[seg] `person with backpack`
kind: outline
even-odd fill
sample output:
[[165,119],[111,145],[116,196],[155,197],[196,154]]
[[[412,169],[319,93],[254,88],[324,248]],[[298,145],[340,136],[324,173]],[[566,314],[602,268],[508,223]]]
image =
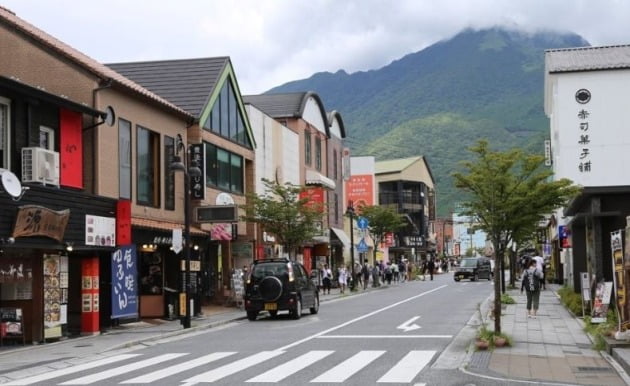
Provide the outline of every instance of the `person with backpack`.
[[361,275],[363,278],[363,289],[366,290],[368,286],[370,275],[370,270],[367,259],[366,259],[363,264],[361,270]]
[[539,306],[540,291],[543,275],[542,271],[537,268],[536,261],[532,259],[529,261],[529,265],[527,269],[523,274],[521,289],[521,294],[524,290],[526,291],[527,301],[528,318],[536,318],[537,311]]

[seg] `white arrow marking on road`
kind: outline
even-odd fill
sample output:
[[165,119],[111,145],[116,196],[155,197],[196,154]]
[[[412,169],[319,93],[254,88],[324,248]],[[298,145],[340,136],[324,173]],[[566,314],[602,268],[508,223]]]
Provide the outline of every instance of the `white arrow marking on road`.
[[410,324],[412,323],[416,320],[420,318],[420,316],[415,316],[397,327],[397,329],[403,329],[405,333],[414,330],[422,328],[416,324]]

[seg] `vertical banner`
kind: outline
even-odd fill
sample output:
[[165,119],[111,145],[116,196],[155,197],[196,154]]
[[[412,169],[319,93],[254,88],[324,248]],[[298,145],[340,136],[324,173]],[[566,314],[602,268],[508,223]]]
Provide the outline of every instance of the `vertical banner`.
[[626,307],[626,288],[624,267],[623,263],[622,232],[620,229],[619,231],[611,232],[611,247],[613,263],[613,275],[614,291],[617,304],[619,326],[619,331],[625,331],[630,326],[630,322],[628,316],[628,311]]
[[592,316],[591,323],[602,323],[606,321],[609,306],[612,293],[613,282],[601,282],[597,283],[595,296],[593,302]]
[[138,313],[138,296],[137,273],[137,263],[136,246],[132,244],[121,247],[112,253],[112,313],[111,318],[137,317]]
[[44,317],[44,339],[54,338],[58,338],[62,336],[62,325],[66,323],[67,302],[67,298],[64,298],[62,284],[65,285],[65,291],[67,291],[67,277],[68,273],[67,264],[67,258],[62,259],[60,255],[45,254],[43,264],[44,287],[43,287]]
[[83,157],[82,153],[83,149],[82,140],[82,114],[72,111],[64,109],[60,109],[59,117],[60,123],[60,182],[61,185],[77,188],[83,188]]
[[204,144],[191,144],[190,147],[190,154],[189,167],[193,167],[195,166],[199,168],[201,172],[200,176],[190,178],[191,199],[198,199],[202,200],[205,199],[206,186],[205,181],[205,159]]
[[100,327],[99,284],[100,280],[99,267],[99,257],[86,258],[81,261],[82,265],[81,308],[81,334],[95,334],[100,331]]
[[117,246],[129,244],[131,243],[131,201],[122,199],[117,202],[116,213],[116,222],[115,235],[116,239],[115,243]]

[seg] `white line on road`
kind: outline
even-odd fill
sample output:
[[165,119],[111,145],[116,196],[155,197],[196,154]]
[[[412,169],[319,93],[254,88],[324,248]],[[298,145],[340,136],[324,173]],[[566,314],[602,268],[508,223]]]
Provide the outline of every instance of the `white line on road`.
[[337,326],[333,327],[297,341],[293,343],[286,345],[278,349],[279,350],[284,351],[292,347],[296,346],[313,339],[322,336],[331,332],[347,326],[358,321],[368,318],[379,313],[390,309],[397,306],[413,300],[423,296],[425,296],[448,286],[449,285],[443,285],[401,301],[394,303],[382,308],[343,323]]
[[437,351],[411,351],[400,361],[378,380],[377,383],[408,383],[412,381],[429,362],[436,352]]
[[311,351],[259,375],[246,381],[247,382],[278,382],[320,360],[333,353],[334,351],[323,350],[325,351]]
[[310,381],[312,383],[317,383],[321,382],[326,383],[342,383],[357,372],[365,367],[370,363],[385,353],[385,351],[362,351],[349,358],[321,375]]
[[202,382],[214,382],[225,377],[236,373],[240,371],[268,360],[284,353],[284,351],[280,351],[267,351],[261,352],[212,370],[198,375],[183,381],[188,384],[194,384]]
[[453,337],[452,335],[326,335],[317,337],[317,338],[322,339],[350,339],[359,338],[372,339],[370,338],[380,339],[387,338],[385,339],[395,338],[393,339],[420,338],[430,338],[449,339]]
[[181,372],[186,371],[205,364],[236,354],[236,352],[216,352],[211,354],[187,361],[183,363],[165,368],[161,370],[121,382],[123,384],[132,384],[151,383],[158,380]]

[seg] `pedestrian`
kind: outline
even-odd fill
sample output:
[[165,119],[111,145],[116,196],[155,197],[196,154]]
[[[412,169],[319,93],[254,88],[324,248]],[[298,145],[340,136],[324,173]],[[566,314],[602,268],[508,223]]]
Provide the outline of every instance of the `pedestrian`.
[[391,265],[391,268],[393,272],[393,281],[396,283],[400,282],[399,281],[399,268],[397,263],[395,262],[394,261]]
[[384,280],[388,282],[386,283],[389,285],[391,285],[392,278],[393,274],[391,266],[391,262],[387,262],[384,272]]
[[433,275],[435,268],[435,263],[433,259],[429,259],[428,263],[427,264],[427,268],[429,272],[430,276],[430,280],[433,281]]
[[322,270],[323,292],[325,294],[330,294],[332,276],[332,272],[330,268],[329,268],[327,264],[324,264],[324,266]]
[[345,266],[341,266],[338,270],[338,282],[340,289],[340,294],[344,294],[348,279],[347,270]]
[[370,275],[370,270],[367,259],[366,259],[363,264],[361,270],[361,275],[363,279],[363,289],[365,290],[367,289]]
[[543,275],[541,283],[542,290],[546,290],[545,281],[545,265],[544,258],[540,256],[539,256],[537,252],[536,254],[532,259],[536,261],[536,267],[542,274]]
[[541,281],[543,277],[542,271],[537,268],[537,264],[535,260],[531,258],[528,269],[524,273],[521,288],[521,294],[524,290],[526,291],[527,301],[528,318],[536,318],[536,316],[539,304]]
[[374,288],[379,287],[380,285],[379,279],[380,275],[380,271],[378,263],[376,263],[372,269],[372,274],[373,284],[372,284]]
[[403,283],[406,281],[407,277],[407,268],[404,260],[401,259],[398,265],[401,281]]

